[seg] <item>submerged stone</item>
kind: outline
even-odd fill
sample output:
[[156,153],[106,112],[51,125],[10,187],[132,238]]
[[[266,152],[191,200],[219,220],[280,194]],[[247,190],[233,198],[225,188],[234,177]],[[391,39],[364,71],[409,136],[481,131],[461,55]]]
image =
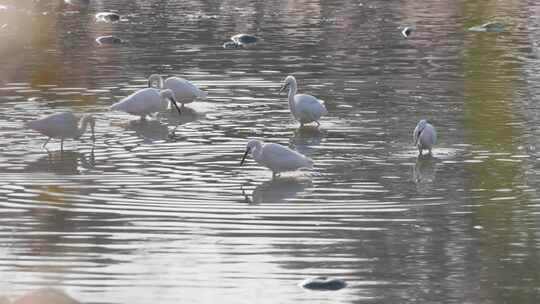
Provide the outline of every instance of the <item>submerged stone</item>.
[[64,0],[64,3],[68,5],[77,6],[88,6],[90,4],[90,0]]
[[412,34],[415,29],[414,27],[410,26],[405,26],[400,28],[402,29],[401,34],[404,38],[407,38]]
[[504,30],[504,26],[502,23],[496,22],[487,22],[487,23],[477,26],[470,27],[468,30],[472,32],[503,32]]
[[101,22],[116,22],[120,20],[120,15],[116,13],[112,12],[99,12],[101,13],[97,13],[95,16],[96,21]]
[[241,47],[240,45],[232,41],[228,41],[223,44],[223,48],[228,49],[236,49]]
[[96,37],[96,42],[101,45],[108,44],[120,44],[124,42],[121,39],[114,36],[101,36],[97,38]]
[[344,280],[336,278],[320,277],[313,277],[315,278],[310,278],[303,281],[300,286],[307,289],[318,290],[338,290],[346,287],[347,283]]
[[238,34],[236,35],[231,37],[231,40],[236,43],[240,45],[244,45],[257,43],[258,42],[258,38],[252,35],[246,34]]

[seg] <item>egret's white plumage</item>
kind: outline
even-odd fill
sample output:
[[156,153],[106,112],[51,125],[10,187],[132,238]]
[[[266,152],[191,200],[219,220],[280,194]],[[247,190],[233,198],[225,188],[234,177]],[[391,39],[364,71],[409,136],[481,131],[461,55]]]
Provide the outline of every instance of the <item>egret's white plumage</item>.
[[112,110],[125,112],[132,115],[136,115],[141,117],[141,120],[144,120],[146,116],[158,112],[167,110],[170,101],[177,109],[180,115],[181,114],[180,110],[177,106],[176,101],[174,97],[174,93],[170,89],[161,90],[154,88],[146,88],[137,91],[114,104],[109,108]]
[[250,140],[247,144],[246,150],[241,161],[241,165],[243,164],[248,154],[251,154],[256,162],[268,168],[272,171],[274,177],[279,173],[289,171],[293,171],[303,167],[307,168],[312,167],[313,161],[309,158],[287,147],[273,143],[264,143],[258,140]]
[[323,101],[313,96],[305,94],[297,94],[297,83],[295,77],[290,75],[285,78],[284,83],[280,91],[281,92],[288,88],[289,89],[288,96],[289,107],[291,112],[294,117],[302,126],[307,123],[316,122],[319,127],[320,123],[318,121],[322,116],[328,113]]
[[423,119],[418,122],[418,123],[414,130],[413,135],[414,144],[418,149],[420,156],[423,150],[428,150],[430,155],[432,151],[432,146],[436,144],[437,140],[437,136],[435,128],[427,120]]
[[61,138],[61,150],[63,150],[63,142],[65,138],[79,138],[86,130],[89,125],[91,127],[92,137],[94,140],[95,119],[90,115],[83,115],[82,117],[78,116],[71,112],[60,112],[43,117],[26,123],[27,127],[49,137],[43,145],[44,148],[51,138]]
[[163,88],[172,90],[174,93],[176,101],[180,103],[184,106],[184,104],[190,103],[197,99],[207,99],[207,92],[199,89],[196,85],[189,81],[183,78],[177,77],[170,77],[164,80],[160,75],[154,74],[149,77],[148,82],[149,87],[157,86],[157,88]]

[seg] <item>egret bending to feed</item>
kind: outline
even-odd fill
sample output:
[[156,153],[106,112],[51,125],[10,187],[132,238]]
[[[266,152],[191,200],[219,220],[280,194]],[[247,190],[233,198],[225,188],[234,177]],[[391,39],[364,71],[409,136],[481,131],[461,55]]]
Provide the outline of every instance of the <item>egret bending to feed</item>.
[[290,75],[285,78],[284,83],[279,92],[281,93],[288,88],[289,89],[288,96],[289,108],[294,117],[302,126],[306,123],[315,122],[320,126],[319,119],[328,113],[326,108],[324,105],[324,101],[320,100],[313,96],[305,94],[297,94],[297,83],[295,77]]
[[428,150],[431,156],[432,150],[432,146],[436,144],[437,139],[436,130],[426,119],[421,119],[418,123],[414,130],[413,137],[414,145],[418,147],[419,155],[422,155],[422,151],[426,149]]
[[148,87],[156,87],[160,89],[169,89],[173,91],[177,102],[181,103],[183,108],[185,104],[193,102],[197,98],[203,99],[207,99],[207,92],[201,90],[195,85],[189,81],[185,79],[177,77],[170,77],[164,80],[160,75],[154,74],[148,78]]
[[84,133],[89,125],[90,125],[92,133],[92,140],[95,140],[95,121],[94,117],[88,114],[80,117],[70,112],[61,112],[46,116],[42,118],[25,123],[27,127],[49,137],[42,147],[45,147],[51,138],[61,138],[61,151],[63,151],[63,142],[65,138],[72,138],[77,139]]
[[145,116],[158,112],[167,110],[170,101],[176,108],[179,114],[181,115],[181,111],[176,102],[173,91],[169,89],[161,90],[153,88],[146,88],[137,91],[134,93],[124,98],[110,107],[111,110],[116,110],[125,112],[132,115],[136,115],[141,117],[141,120],[145,120]]
[[277,174],[287,171],[293,171],[302,168],[309,168],[313,166],[313,161],[307,157],[282,145],[271,143],[264,143],[258,140],[250,140],[247,144],[246,150],[242,158],[240,165],[243,164],[248,154],[252,155],[256,162],[270,169],[273,174],[273,178],[275,178]]

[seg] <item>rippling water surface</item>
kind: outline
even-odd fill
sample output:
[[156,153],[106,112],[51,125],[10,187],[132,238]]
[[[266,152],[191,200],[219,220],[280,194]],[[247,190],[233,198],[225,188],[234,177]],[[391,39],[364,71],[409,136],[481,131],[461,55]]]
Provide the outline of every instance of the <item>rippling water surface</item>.
[[[0,1],[0,256],[0,293],[13,296],[44,286],[54,286],[87,303],[535,303],[540,295],[540,218],[539,175],[540,115],[539,4],[533,1],[313,1],[91,1],[90,7],[60,7],[57,1]],[[189,104],[180,118],[175,112],[162,113],[145,125],[130,115],[106,110],[111,104],[146,84],[146,77],[154,73],[188,78],[210,94],[208,100]],[[42,150],[44,137],[22,127],[25,121],[64,109],[97,116],[97,140],[67,141],[65,153],[60,153],[57,140]],[[251,137],[284,144],[312,158],[316,164],[312,170],[289,173],[273,181],[270,172],[250,160],[242,167],[238,166],[246,143]],[[276,92],[287,74],[296,75],[300,90],[325,99],[329,112],[318,128],[298,128],[289,113],[285,95]],[[438,129],[440,142],[432,157],[417,158],[410,134],[418,119],[428,117]],[[306,291],[297,285],[303,279],[319,275],[343,277],[350,286],[335,292]],[[263,40],[253,48],[225,50],[221,46],[233,34],[253,33]],[[467,28],[494,20],[506,25],[503,33],[472,33]],[[124,16],[117,23],[95,22],[94,13],[114,10]],[[96,37],[113,34],[124,42],[99,46]],[[410,39],[402,38],[398,26],[417,26]]]

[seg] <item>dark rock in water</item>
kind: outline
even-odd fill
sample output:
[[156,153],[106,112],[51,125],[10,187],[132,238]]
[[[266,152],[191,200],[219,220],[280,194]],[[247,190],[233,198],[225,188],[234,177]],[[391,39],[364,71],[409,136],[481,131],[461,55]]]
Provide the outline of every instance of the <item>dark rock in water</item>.
[[241,45],[238,44],[232,41],[228,41],[223,44],[223,48],[228,49],[234,49],[241,48]]
[[313,278],[307,279],[302,282],[301,285],[303,288],[315,290],[338,290],[343,288],[347,286],[346,282],[344,280],[336,278],[320,277],[315,277]]
[[244,34],[238,34],[236,35],[231,37],[231,40],[237,44],[240,45],[248,45],[257,43],[259,39],[256,37],[252,35]]
[[504,30],[504,26],[502,23],[496,22],[487,22],[487,23],[477,26],[470,27],[468,30],[472,32],[503,32]]
[[401,33],[403,37],[407,38],[411,35],[414,30],[414,28],[413,27],[409,27],[405,26],[407,27],[403,27]]
[[95,16],[96,21],[101,22],[116,22],[120,20],[120,15],[116,13],[112,12],[99,12],[101,13],[97,13]]
[[108,44],[120,44],[124,42],[119,38],[112,36],[101,36],[97,38],[96,37],[96,42],[101,45]]

